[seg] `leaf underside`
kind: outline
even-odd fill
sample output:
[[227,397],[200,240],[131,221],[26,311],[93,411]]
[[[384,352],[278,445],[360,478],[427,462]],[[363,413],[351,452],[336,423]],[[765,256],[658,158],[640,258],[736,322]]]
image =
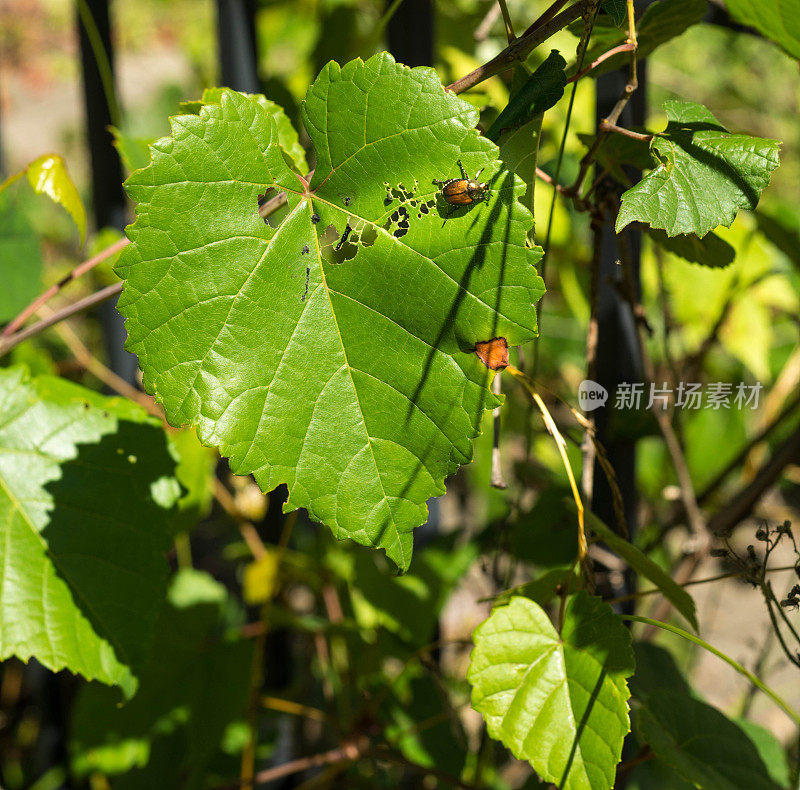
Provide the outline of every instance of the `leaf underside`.
[[[287,167],[273,117],[255,100],[227,90],[197,114],[172,118],[173,134],[153,145],[151,166],[130,176],[126,189],[138,203],[136,222],[127,229],[132,242],[116,266],[126,285],[118,307],[127,320],[128,348],[139,356],[146,387],[162,402],[171,424],[194,424],[203,443],[220,448],[237,474],[252,473],[265,492],[284,482],[291,492],[285,510],[303,507],[339,537],[382,548],[402,570],[410,563],[413,528],[426,520],[426,499],[444,492],[443,479],[470,458],[482,412],[497,402],[487,388],[488,374],[471,351],[476,342],[503,335],[512,346],[533,338],[536,328],[534,305],[544,291],[534,266],[542,253],[524,244],[532,216],[515,200],[525,186],[496,164],[497,148],[476,133],[477,111],[443,88],[432,69],[401,67],[386,53],[341,67],[330,62],[310,88],[303,107],[304,123],[316,150],[317,164],[310,187]],[[458,210],[449,218],[433,180],[456,176],[459,157],[471,176],[486,165],[481,180],[491,182],[485,201]],[[259,195],[287,195],[286,215],[275,229],[256,213]]]
[[633,655],[629,633],[607,605],[583,592],[570,597],[560,637],[542,608],[528,598],[514,597],[508,605],[496,608],[474,634],[475,644],[468,673],[473,707],[483,715],[490,735],[504,743],[518,759],[527,759],[542,778],[564,790],[595,790],[612,787],[623,740],[629,729],[627,677],[633,673]]

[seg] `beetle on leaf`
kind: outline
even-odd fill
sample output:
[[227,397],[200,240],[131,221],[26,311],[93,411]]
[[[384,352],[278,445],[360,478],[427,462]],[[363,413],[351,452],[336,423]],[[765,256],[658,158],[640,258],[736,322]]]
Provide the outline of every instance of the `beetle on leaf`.
[[457,162],[461,172],[461,177],[443,181],[434,179],[433,183],[438,185],[445,200],[451,207],[445,218],[445,222],[455,210],[461,206],[470,205],[475,202],[486,199],[488,190],[488,184],[479,182],[479,178],[483,170],[479,171],[474,178],[470,178],[467,174],[460,159]]

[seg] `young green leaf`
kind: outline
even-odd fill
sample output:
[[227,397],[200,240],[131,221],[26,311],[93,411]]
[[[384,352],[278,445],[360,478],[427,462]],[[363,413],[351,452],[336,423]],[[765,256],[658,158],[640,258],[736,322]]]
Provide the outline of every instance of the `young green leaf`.
[[547,58],[510,98],[509,102],[486,133],[486,137],[497,142],[502,132],[515,129],[542,114],[556,104],[562,98],[566,82],[566,76],[564,72],[567,63],[557,50],[553,50]]
[[472,706],[484,716],[490,735],[504,743],[517,758],[528,760],[540,776],[563,790],[598,790],[612,787],[624,737],[629,730],[627,678],[634,672],[634,661],[629,632],[606,604],[582,591],[569,599],[560,636],[541,607],[527,598],[513,598],[507,606],[499,607],[476,629],[468,679],[472,687]]
[[751,26],[776,43],[792,58],[800,60],[800,0],[726,0],[726,6],[732,18],[742,24]]
[[638,184],[624,193],[616,225],[617,233],[633,221],[640,221],[666,231],[668,236],[693,233],[701,237],[719,225],[731,226],[738,209],[755,209],[762,190],[768,185],[771,172],[779,165],[779,141],[728,133],[704,106],[693,103],[672,100],[664,103],[669,122],[665,132],[654,137],[651,143],[651,150],[660,164]]
[[671,576],[635,546],[612,531],[605,523],[589,511],[586,516],[588,526],[614,551],[624,558],[629,565],[641,575],[653,582],[667,599],[671,602],[696,631],[698,627],[694,602],[689,594],[673,580]]
[[78,228],[82,245],[86,234],[86,216],[84,207],[79,194],[67,170],[65,162],[62,157],[56,154],[47,154],[38,158],[29,164],[27,168],[27,175],[29,183],[37,194],[45,194],[55,202],[60,204],[70,215]]
[[32,656],[53,671],[65,669],[119,688],[130,698],[137,687],[136,675],[147,657],[153,627],[164,595],[167,567],[164,556],[167,547],[169,510],[180,492],[160,422],[126,400],[104,397],[59,378],[41,377],[32,380],[23,368],[0,370],[0,523],[4,524],[0,544],[0,580],[2,607],[0,614],[0,660],[14,655],[26,661]]
[[[203,444],[218,446],[237,474],[253,473],[264,491],[285,482],[291,493],[285,509],[303,507],[339,537],[382,548],[401,569],[410,566],[413,528],[426,520],[426,499],[444,492],[443,479],[469,458],[483,411],[498,402],[486,387],[489,374],[471,351],[478,342],[503,335],[514,346],[535,336],[535,304],[544,291],[534,266],[542,251],[525,246],[532,215],[516,201],[524,185],[497,165],[497,147],[476,132],[477,111],[444,89],[432,69],[401,67],[386,53],[344,66],[329,63],[308,91],[302,113],[318,159],[313,181],[309,185],[285,164],[274,118],[258,101],[228,90],[196,115],[173,117],[173,134],[153,145],[152,165],[130,177],[126,187],[139,206],[117,269],[126,282],[118,307],[127,319],[128,348],[139,355],[146,388],[163,403],[170,423],[196,425]],[[487,198],[452,214],[433,181],[457,175],[459,157],[471,176],[486,166]],[[288,215],[275,229],[257,214],[258,197],[273,190],[287,195]]]

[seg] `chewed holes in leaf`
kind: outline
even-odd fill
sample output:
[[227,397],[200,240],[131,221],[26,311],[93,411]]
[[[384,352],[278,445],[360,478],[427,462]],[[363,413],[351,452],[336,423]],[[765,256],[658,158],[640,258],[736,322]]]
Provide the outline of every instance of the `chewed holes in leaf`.
[[[406,209],[406,214],[409,219],[416,214],[417,220],[428,214],[436,207],[436,198],[432,196],[426,200],[421,200],[417,193],[418,191],[419,183],[415,178],[414,187],[410,192],[403,184],[391,185],[385,181],[386,195],[383,203],[388,209],[394,202],[399,202],[401,207]],[[393,222],[398,223],[397,218]],[[383,226],[388,229],[387,225]]]
[[320,249],[324,254],[329,248],[332,249],[339,239],[341,235],[334,225],[329,224],[319,236],[319,245]]
[[286,212],[280,209],[287,206],[287,197],[285,192],[279,191],[275,191],[274,187],[266,189],[264,194],[258,195],[258,212],[265,224],[273,228],[277,228],[286,216]]
[[371,224],[349,217],[341,233],[334,225],[328,225],[323,233],[319,238],[321,252],[328,263],[341,264],[356,257],[359,247],[368,247],[375,243],[377,236],[377,231]]
[[382,227],[397,238],[400,238],[408,232],[410,225],[409,216],[409,212],[405,205],[400,205],[386,220]]

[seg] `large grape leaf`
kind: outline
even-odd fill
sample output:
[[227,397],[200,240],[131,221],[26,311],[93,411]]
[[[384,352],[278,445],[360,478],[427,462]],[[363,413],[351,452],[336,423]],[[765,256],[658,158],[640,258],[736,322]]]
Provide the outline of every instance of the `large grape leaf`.
[[468,679],[472,687],[472,706],[483,715],[490,735],[502,741],[517,758],[529,760],[539,776],[565,790],[595,790],[613,787],[616,766],[620,758],[623,740],[629,729],[627,678],[633,673],[634,663],[630,634],[608,605],[582,592],[571,597],[566,608],[563,628],[560,636],[541,607],[525,597],[512,598],[508,605],[499,607],[476,629]]
[[32,380],[23,367],[0,371],[0,601],[0,660],[14,655],[25,661],[32,656],[51,670],[65,669],[119,687],[129,697],[137,687],[136,673],[146,660],[155,620],[165,592],[169,513],[180,491],[161,424],[135,405],[121,399],[104,397],[59,378],[44,376]]
[[765,36],[780,45],[788,55],[795,59],[800,59],[800,0],[726,0],[726,7],[733,18],[740,23],[753,26]]
[[[534,308],[544,289],[534,267],[542,252],[524,244],[533,217],[515,200],[525,187],[497,162],[497,147],[476,132],[477,111],[444,89],[432,69],[402,67],[384,52],[366,61],[327,65],[308,92],[302,113],[316,152],[316,169],[310,185],[290,170],[281,153],[274,119],[257,101],[228,90],[196,115],[172,118],[173,134],[153,145],[151,166],[130,176],[126,188],[138,204],[136,222],[127,229],[131,242],[116,267],[126,284],[118,307],[127,319],[128,348],[139,356],[146,388],[159,399],[171,424],[194,424],[203,443],[219,447],[237,474],[253,473],[264,491],[285,482],[291,490],[286,510],[303,507],[340,537],[383,548],[403,570],[410,564],[413,528],[426,520],[426,499],[444,492],[444,478],[470,458],[482,411],[498,403],[486,387],[489,375],[472,351],[478,341],[504,336],[512,346],[531,339],[537,330]],[[471,176],[485,166],[481,179],[491,184],[486,200],[457,210],[451,217],[432,180],[457,176],[459,157]],[[263,222],[256,212],[259,195],[287,195],[288,212],[276,229]]]
[[660,164],[636,185],[624,193],[616,225],[617,233],[632,221],[640,221],[666,231],[669,236],[694,233],[701,237],[719,225],[731,226],[738,209],[755,209],[762,190],[768,185],[771,172],[778,166],[780,142],[774,140],[729,133],[705,107],[694,103],[671,100],[664,103],[669,125],[664,132],[652,138],[651,151]]

